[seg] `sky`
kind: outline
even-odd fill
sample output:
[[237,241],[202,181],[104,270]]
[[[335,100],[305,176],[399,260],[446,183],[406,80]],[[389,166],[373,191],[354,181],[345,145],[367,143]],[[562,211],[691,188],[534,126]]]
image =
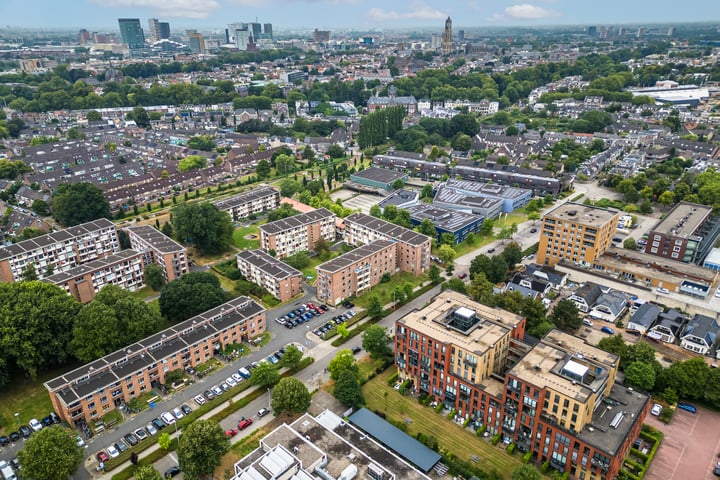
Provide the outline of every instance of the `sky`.
[[79,28],[117,30],[117,17],[140,18],[143,26],[147,26],[147,18],[157,18],[179,28],[223,29],[229,22],[248,22],[257,20],[261,23],[272,23],[275,30],[305,28],[337,29],[350,27],[384,29],[437,26],[441,31],[446,17],[452,17],[454,28],[505,26],[570,25],[606,25],[652,23],[676,23],[702,21],[714,21],[720,24],[720,0],[714,0],[551,0],[21,0],[0,0],[0,27],[55,28]]

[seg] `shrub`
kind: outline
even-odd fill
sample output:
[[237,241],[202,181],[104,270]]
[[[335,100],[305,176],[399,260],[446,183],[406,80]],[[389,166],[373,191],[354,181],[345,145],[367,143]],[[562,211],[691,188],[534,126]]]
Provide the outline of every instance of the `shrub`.
[[472,419],[468,418],[463,422],[463,427],[467,427],[471,420]]
[[447,414],[447,418],[452,421],[456,413],[456,410],[454,408]]
[[511,442],[507,447],[506,450],[509,454],[513,454],[515,450],[515,444]]
[[529,463],[532,457],[532,453],[530,452],[526,452],[528,453],[524,454],[522,459],[525,464]]
[[674,410],[670,408],[666,407],[664,407],[658,417],[660,421],[661,421],[667,424],[672,420],[674,414]]
[[497,445],[499,442],[501,437],[499,433],[493,436],[491,441],[492,445]]
[[479,437],[482,437],[486,431],[487,429],[487,427],[485,426],[483,426],[476,431],[476,435]]
[[389,376],[387,381],[387,385],[391,387],[396,383],[398,376],[398,372],[396,371]]
[[541,469],[541,473],[546,474],[548,471],[550,466],[549,461],[545,461],[542,465],[540,471]]
[[444,406],[442,403],[438,403],[438,404],[434,409],[436,413],[440,413],[442,410]]

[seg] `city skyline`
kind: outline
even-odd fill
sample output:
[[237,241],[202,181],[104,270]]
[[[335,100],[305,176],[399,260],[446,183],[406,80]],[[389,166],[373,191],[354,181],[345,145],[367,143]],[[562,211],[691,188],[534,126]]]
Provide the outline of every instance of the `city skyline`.
[[58,2],[54,0],[28,0],[22,3],[10,2],[0,8],[3,27],[17,27],[50,29],[103,28],[117,30],[117,17],[139,18],[145,27],[147,18],[161,18],[180,27],[221,29],[230,21],[248,21],[257,18],[262,22],[269,22],[283,29],[293,29],[319,27],[384,29],[438,26],[439,31],[448,16],[452,17],[456,28],[507,26],[592,25],[705,22],[715,19],[720,23],[720,3],[709,4],[706,0],[689,0],[681,5],[667,0],[628,2],[617,0],[579,4],[573,0],[502,0],[488,4],[475,0],[434,0],[403,2],[398,1],[320,0],[210,0],[199,2],[192,0],[88,0],[73,2]]

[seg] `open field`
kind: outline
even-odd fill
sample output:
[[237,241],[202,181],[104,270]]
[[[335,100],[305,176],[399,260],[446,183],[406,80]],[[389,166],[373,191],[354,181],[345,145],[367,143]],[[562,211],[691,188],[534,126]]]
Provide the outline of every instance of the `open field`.
[[[259,237],[259,231],[258,226],[254,225],[244,226],[236,229],[233,233],[233,245],[241,250],[250,249],[258,249],[260,244]],[[255,235],[256,239],[249,239],[244,237],[250,235]]]
[[[40,373],[36,381],[17,372],[3,389],[0,395],[0,430],[5,434],[18,429],[19,423],[26,424],[33,418],[40,420],[52,411],[52,407],[49,396],[42,382],[52,379],[65,372],[72,370],[73,366],[66,366],[62,368]],[[14,417],[17,412],[18,416]]]
[[407,433],[413,437],[419,432],[436,437],[440,447],[467,461],[472,461],[472,456],[477,455],[480,459],[475,465],[487,471],[496,470],[506,479],[510,478],[512,471],[521,465],[521,455],[517,453],[513,455],[507,453],[503,445],[493,446],[487,439],[478,438],[470,429],[466,429],[447,419],[446,414],[437,414],[431,408],[420,405],[414,397],[401,395],[395,390],[387,385],[387,379],[395,370],[390,368],[364,385],[362,390],[368,408],[386,414],[387,419],[407,423]]

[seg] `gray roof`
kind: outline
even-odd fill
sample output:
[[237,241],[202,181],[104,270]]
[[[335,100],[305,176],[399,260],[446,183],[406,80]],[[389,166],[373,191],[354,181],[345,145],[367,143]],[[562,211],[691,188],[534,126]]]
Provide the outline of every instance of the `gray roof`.
[[550,282],[555,285],[561,284],[563,280],[568,274],[555,270],[550,267],[534,264],[530,264],[526,266],[525,272],[530,275],[534,276],[541,279],[546,279]]
[[447,187],[472,195],[487,196],[506,199],[513,199],[521,197],[529,193],[529,189],[520,188],[494,183],[483,182],[464,180],[449,179],[446,183]]
[[413,221],[420,222],[426,218],[432,221],[435,227],[452,232],[458,231],[477,222],[482,222],[483,218],[479,216],[445,208],[436,205],[424,204],[418,204],[407,208]]
[[348,418],[350,422],[373,437],[379,442],[383,444],[425,472],[430,471],[440,459],[440,455],[369,410],[365,408],[362,408]]
[[228,210],[240,205],[243,205],[262,198],[275,195],[279,196],[279,192],[275,188],[269,187],[263,187],[252,190],[235,195],[231,197],[214,202],[214,205],[221,210]]
[[623,311],[627,304],[627,298],[624,293],[615,290],[611,290],[601,294],[597,299],[594,305],[602,305],[608,307],[611,311],[616,316]]
[[261,250],[245,250],[237,253],[236,258],[246,261],[277,280],[295,276],[302,276],[302,272],[275,258]]
[[639,307],[629,320],[628,325],[633,324],[639,325],[649,329],[658,316],[662,311],[662,309],[656,305],[649,303],[645,303]]
[[317,269],[329,272],[336,272],[368,257],[394,244],[394,242],[387,240],[377,240],[366,245],[361,246],[333,259],[326,262],[318,266]]
[[602,294],[602,290],[599,285],[595,284],[591,282],[587,282],[586,284],[576,290],[572,296],[584,299],[587,305],[590,306],[594,305],[596,301]]
[[353,213],[345,219],[346,223],[356,223],[386,236],[386,239],[395,239],[408,244],[416,246],[422,245],[430,240],[430,237],[411,230],[371,216],[361,213]]
[[143,226],[126,227],[126,230],[136,235],[157,250],[163,253],[171,253],[185,251],[185,247],[180,244],[153,227],[148,225],[141,225]]
[[57,284],[62,283],[76,277],[79,277],[88,273],[94,272],[115,264],[132,258],[140,255],[140,252],[131,249],[127,249],[103,258],[94,260],[70,269],[64,272],[60,272],[44,278],[41,280],[48,283]]
[[388,184],[392,183],[396,180],[406,178],[406,174],[387,169],[375,167],[372,167],[362,170],[351,175],[351,181],[359,178]]
[[681,338],[691,335],[700,338],[704,339],[708,346],[712,347],[716,340],[720,327],[715,319],[701,314],[696,314],[688,323],[683,330]]
[[272,222],[260,226],[259,229],[265,233],[271,235],[280,233],[293,228],[318,222],[327,218],[334,218],[335,215],[330,211],[324,208],[315,210]]
[[472,209],[491,209],[495,206],[503,203],[503,199],[494,197],[473,195],[461,192],[452,188],[440,186],[437,191],[434,198],[434,202],[438,202],[463,206],[466,206]]
[[712,208],[707,206],[686,202],[680,202],[651,230],[651,234],[655,232],[681,238],[686,238],[694,236],[699,228],[712,213]]
[[377,204],[382,208],[391,205],[399,206],[417,202],[419,198],[419,194],[416,192],[403,189],[398,189],[383,199]]

